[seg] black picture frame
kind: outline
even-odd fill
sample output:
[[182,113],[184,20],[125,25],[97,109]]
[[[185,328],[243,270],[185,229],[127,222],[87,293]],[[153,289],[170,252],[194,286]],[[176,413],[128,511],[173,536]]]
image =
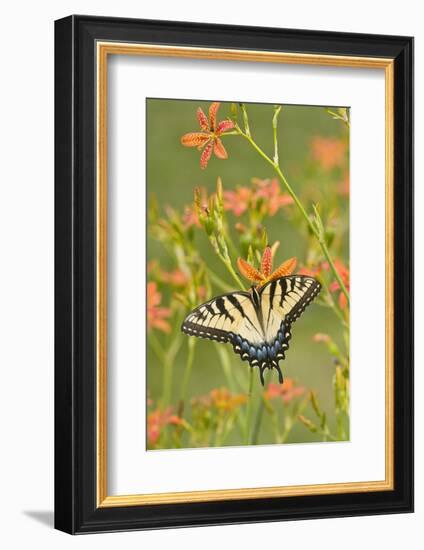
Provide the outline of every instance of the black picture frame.
[[[413,39],[409,37],[234,26],[82,16],[73,15],[55,22],[55,528],[73,534],[140,529],[256,522],[407,512],[413,511]],[[394,277],[395,283],[394,306],[395,327],[394,352],[394,490],[386,491],[206,502],[101,508],[96,505],[96,183],[96,162],[95,45],[98,40],[259,50],[326,54],[338,56],[382,57],[394,59]]]

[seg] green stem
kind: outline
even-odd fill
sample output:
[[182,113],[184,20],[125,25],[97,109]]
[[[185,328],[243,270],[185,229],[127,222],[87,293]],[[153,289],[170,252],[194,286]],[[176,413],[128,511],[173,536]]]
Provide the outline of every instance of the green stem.
[[227,348],[220,343],[215,342],[215,348],[219,357],[223,371],[228,385],[232,393],[236,393],[240,391],[241,385],[237,379],[234,374],[234,369],[232,367]]
[[235,244],[230,235],[229,230],[227,225],[225,228],[224,226],[224,232],[225,238],[229,248],[234,255],[237,256],[239,255],[239,252]]
[[335,112],[328,108],[326,110],[328,114],[332,115],[334,119],[335,119],[342,121],[349,129],[350,127],[350,123],[348,119]]
[[236,129],[252,146],[264,160],[272,166],[283,183],[288,193],[292,198],[301,213],[314,236],[316,237],[324,255],[325,256],[338,283],[349,304],[349,295],[345,286],[338,272],[330,255],[324,239],[313,222],[311,218],[307,213],[304,207],[284,175],[278,163],[274,162],[256,143],[252,138],[250,134],[243,132],[237,124]]
[[160,362],[164,362],[164,353],[163,348],[158,340],[156,335],[154,331],[152,330],[153,331],[149,332],[148,338],[148,342],[151,346],[160,361]]
[[264,398],[262,397],[257,411],[254,425],[253,430],[252,438],[250,443],[253,445],[257,444],[260,428],[263,415],[264,407]]
[[338,307],[332,295],[326,282],[321,277],[320,282],[326,291],[328,299],[328,307],[330,307],[334,313],[338,318],[344,327],[348,330],[349,330],[349,325],[344,318],[342,313]]
[[269,401],[267,401],[264,397],[263,401],[265,407],[270,416],[275,438],[275,443],[279,444],[282,443],[282,437],[280,432],[279,419],[279,415]]
[[274,164],[278,165],[279,164],[278,143],[277,128],[278,122],[278,117],[282,107],[280,106],[275,106],[275,110],[274,115],[272,121],[273,132],[274,144],[274,156],[273,158]]
[[212,272],[209,267],[208,272],[209,278],[216,287],[225,292],[229,292],[233,290],[233,287],[232,287],[226,283],[217,275],[213,272]]
[[234,279],[239,287],[240,288],[244,290],[244,285],[238,276],[233,267],[231,263],[231,260],[225,258],[221,255],[219,255],[219,256],[221,260],[227,268],[227,269]]
[[323,437],[323,441],[325,441],[329,440],[335,442],[339,441],[339,439],[332,434],[331,433],[329,430],[324,430],[320,429],[319,432],[322,436]]
[[350,303],[349,294],[345,286],[343,281],[338,272],[336,268],[332,258],[329,252],[326,243],[322,237],[319,241],[322,250],[326,258],[335,277],[341,289],[347,300],[348,304]]
[[188,339],[188,351],[187,362],[184,373],[183,378],[181,389],[180,401],[183,405],[185,403],[189,381],[191,376],[192,368],[194,361],[194,355],[196,342],[196,338],[190,337]]
[[[226,380],[231,392],[234,394],[239,391],[239,385],[237,380],[234,375],[234,369],[232,369],[231,363],[229,357],[226,347],[219,343],[215,343],[215,348],[219,357],[224,373]],[[245,434],[245,422],[243,422],[243,419],[240,414],[237,414],[236,419],[242,438]]]
[[[164,355],[164,375],[162,397],[162,406],[165,407],[170,404],[172,389],[173,371],[175,358],[182,344],[182,338],[178,335],[172,342],[168,350]],[[176,325],[179,326],[179,323]]]
[[[265,398],[261,392],[261,396],[258,408],[256,414],[255,422],[254,424],[253,431],[250,443],[253,445],[257,444],[263,413],[265,406]],[[273,372],[269,370],[265,374],[265,383],[264,387],[266,387]]]
[[248,395],[248,405],[246,418],[245,433],[245,443],[247,446],[250,442],[251,424],[253,409],[253,397],[252,395],[253,391],[254,369],[251,367],[249,367]]
[[248,116],[246,108],[244,104],[242,102],[241,106],[240,104],[242,112],[244,125],[245,127],[245,131],[246,135],[250,137],[251,135],[249,124]]

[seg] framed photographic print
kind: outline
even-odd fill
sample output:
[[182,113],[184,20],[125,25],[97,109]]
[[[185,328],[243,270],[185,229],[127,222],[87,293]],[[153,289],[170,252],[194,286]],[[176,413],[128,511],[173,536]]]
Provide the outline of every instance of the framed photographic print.
[[55,526],[63,531],[77,533],[404,512],[413,510],[413,206],[413,147],[412,126],[413,38],[77,16],[55,21],[55,236],[56,319],[55,338]]

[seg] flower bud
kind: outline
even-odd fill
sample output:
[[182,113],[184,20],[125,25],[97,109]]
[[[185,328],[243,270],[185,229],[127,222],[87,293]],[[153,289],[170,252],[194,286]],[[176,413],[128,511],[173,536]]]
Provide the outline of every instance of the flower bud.
[[298,415],[298,420],[303,424],[312,432],[316,432],[317,430],[317,426],[311,421],[302,415]]
[[317,398],[315,392],[311,391],[310,394],[310,398],[311,404],[315,412],[319,417],[321,416],[321,412],[320,408],[318,404]]

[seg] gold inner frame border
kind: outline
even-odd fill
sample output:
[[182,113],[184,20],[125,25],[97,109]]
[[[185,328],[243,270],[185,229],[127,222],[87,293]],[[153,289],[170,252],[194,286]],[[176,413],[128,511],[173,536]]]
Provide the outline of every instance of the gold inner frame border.
[[[394,60],[390,58],[377,58],[228,49],[154,45],[150,44],[97,41],[96,46],[97,80],[96,98],[97,102],[97,176],[96,180],[97,194],[97,255],[96,259],[97,283],[97,327],[96,348],[97,412],[96,433],[97,507],[139,506],[153,504],[166,504],[315,495],[386,491],[394,489],[394,422],[393,409],[394,387],[393,353],[394,323],[394,196],[394,145],[393,130],[394,108]],[[385,229],[386,301],[385,322],[386,326],[385,361],[385,480],[321,484],[181,492],[120,495],[109,496],[107,490],[107,64],[109,55],[128,55],[241,61],[360,68],[385,69]]]

